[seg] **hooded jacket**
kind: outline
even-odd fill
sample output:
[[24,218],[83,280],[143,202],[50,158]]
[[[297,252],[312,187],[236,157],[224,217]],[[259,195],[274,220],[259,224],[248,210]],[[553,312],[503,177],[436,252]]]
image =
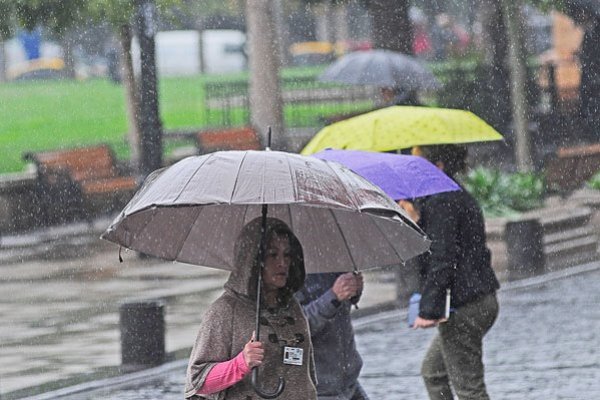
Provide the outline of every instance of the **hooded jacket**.
[[465,190],[435,194],[421,199],[417,202],[421,216],[419,223],[432,242],[430,252],[419,256],[421,283],[421,296],[419,316],[426,319],[438,319],[444,315],[446,289],[451,289],[451,307],[459,308],[499,289],[499,283],[491,266],[491,256],[486,244],[485,224],[481,210],[475,199]]
[[[246,225],[238,237],[235,246],[235,268],[225,285],[225,291],[207,310],[190,357],[186,378],[185,397],[189,399],[199,399],[204,398],[212,400],[236,399],[243,400],[260,399],[251,386],[251,373],[234,385],[220,392],[202,396],[196,394],[203,384],[210,370],[218,363],[232,359],[241,351],[250,339],[255,328],[256,304],[256,287],[260,265],[257,263],[260,244],[261,219],[257,218]],[[285,224],[278,219],[267,218],[267,240],[276,235],[285,235],[289,238],[292,256],[286,287],[279,290],[277,307],[271,308],[261,305],[261,324],[260,339],[265,350],[265,357],[262,365],[258,369],[259,386],[266,391],[273,391],[277,388],[279,377],[284,377],[287,385],[279,398],[289,400],[305,400],[316,399],[315,374],[311,340],[308,325],[300,306],[292,295],[303,286],[305,274],[302,249],[297,239]],[[303,361],[301,366],[283,364],[283,350],[284,346],[299,347],[303,349]]]
[[[317,387],[319,399],[334,399],[351,398],[354,393],[363,362],[356,348],[350,312],[351,308],[351,301],[338,302],[332,288],[340,273],[309,274],[303,288],[296,295],[309,321],[315,353],[318,383]],[[352,301],[357,302],[358,298]]]

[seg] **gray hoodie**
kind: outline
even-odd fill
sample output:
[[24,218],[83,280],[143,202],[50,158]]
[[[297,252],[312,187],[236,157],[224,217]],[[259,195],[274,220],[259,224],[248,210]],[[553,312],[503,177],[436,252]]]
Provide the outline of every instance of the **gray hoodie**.
[[309,322],[314,350],[317,375],[317,388],[319,399],[350,399],[354,391],[362,365],[362,360],[355,346],[353,329],[350,314],[351,303],[349,301],[337,302],[336,297],[331,288],[340,273],[307,274],[304,287],[295,295],[302,306]]
[[[213,400],[235,399],[243,400],[260,399],[250,384],[251,373],[247,375],[244,379],[227,389],[207,396],[199,396],[195,393],[201,388],[209,372],[216,363],[233,359],[250,339],[255,327],[255,313],[256,286],[259,267],[256,263],[260,236],[260,218],[249,222],[241,232],[235,247],[235,262],[236,270],[232,272],[225,286],[225,293],[210,306],[205,315],[189,361],[186,380],[185,398],[205,398]],[[261,329],[260,338],[265,350],[265,358],[259,370],[259,381],[262,389],[270,392],[276,390],[279,376],[286,378],[286,387],[279,398],[289,400],[315,400],[316,396],[314,362],[308,325],[301,308],[292,294],[302,286],[304,279],[304,266],[302,252],[299,242],[284,223],[269,217],[267,225],[267,239],[275,232],[279,234],[284,233],[289,237],[292,250],[292,262],[286,287],[280,290],[278,308],[261,310]],[[304,349],[302,366],[283,364],[283,342],[289,342],[291,346]]]

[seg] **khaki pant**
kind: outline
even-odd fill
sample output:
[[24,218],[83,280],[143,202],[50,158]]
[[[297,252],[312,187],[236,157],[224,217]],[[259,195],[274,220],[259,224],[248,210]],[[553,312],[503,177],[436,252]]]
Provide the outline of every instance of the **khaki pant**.
[[484,380],[484,368],[482,358],[482,341],[484,336],[494,323],[498,314],[498,303],[495,293],[483,297],[458,309],[452,314],[447,322],[439,324],[438,333],[434,338],[423,361],[421,371],[430,399],[435,400],[453,400],[451,385],[459,400],[489,400]]

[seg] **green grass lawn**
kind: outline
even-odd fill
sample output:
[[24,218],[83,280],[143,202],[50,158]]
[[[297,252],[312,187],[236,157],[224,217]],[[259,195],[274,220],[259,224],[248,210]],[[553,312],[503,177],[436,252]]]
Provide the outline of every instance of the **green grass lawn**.
[[[0,160],[0,173],[21,171],[25,165],[21,158],[24,152],[83,146],[101,142],[110,144],[119,158],[124,159],[130,155],[126,139],[127,126],[123,87],[102,79],[83,81],[32,81],[0,84],[0,150],[3,156]],[[182,128],[200,128],[221,123],[221,111],[213,110],[209,116],[204,109],[204,82],[241,82],[243,86],[248,77],[247,72],[222,75],[171,78],[161,78],[159,85],[161,119],[166,130]],[[284,112],[287,126],[317,126],[323,124],[323,118],[330,115],[351,113],[361,110],[367,111],[374,106],[368,102],[356,102],[348,104],[308,104],[286,105]],[[318,74],[324,67],[311,67],[289,68],[283,70],[284,89],[301,88],[305,85],[312,87],[311,79],[304,79]],[[437,76],[447,75],[447,71],[458,66],[470,71],[476,63],[457,65],[450,63],[441,63],[431,66]],[[248,120],[248,110],[238,108],[229,113],[232,124],[239,125]],[[165,152],[182,143],[169,141],[165,143]]]
[[[4,156],[0,160],[0,173],[19,171],[23,169],[22,154],[27,151],[36,151],[48,149],[65,148],[102,142],[109,143],[121,159],[129,156],[125,136],[127,126],[123,88],[106,80],[92,80],[83,82],[65,81],[21,82],[0,85],[0,150]],[[170,78],[161,80],[159,90],[161,106],[161,117],[166,129],[200,126],[203,119],[201,77],[193,78]]]
[[[122,86],[113,84],[106,79],[96,79],[82,82],[74,81],[35,81],[0,84],[0,150],[4,156],[0,159],[0,173],[22,171],[25,165],[21,155],[26,152],[75,147],[99,143],[108,143],[120,159],[128,159],[129,150],[126,140],[127,124],[125,110],[125,94]],[[166,130],[201,127],[221,124],[222,119],[220,111],[214,109],[209,116],[204,110],[204,82],[246,82],[248,73],[237,74],[171,78],[161,79],[159,85],[161,119]],[[286,123],[291,126],[317,126],[323,123],[321,118],[327,115],[354,112],[358,109],[368,110],[372,106],[367,102],[349,104],[314,104],[287,105],[284,110]],[[314,77],[322,67],[289,68],[282,72],[287,86],[291,84],[297,89],[302,87],[305,77]],[[248,110],[241,108],[231,109],[229,116],[232,125],[242,125],[249,119]],[[176,146],[194,144],[187,142],[169,140],[164,142],[166,154]],[[294,78],[301,78],[298,84],[294,82]]]
[[[109,143],[119,158],[125,159],[130,155],[126,139],[127,124],[125,110],[125,94],[122,86],[113,84],[104,78],[86,81],[32,81],[0,84],[0,152],[4,155],[0,160],[0,173],[22,171],[25,165],[22,158],[24,152],[74,147],[100,143]],[[203,106],[204,91],[203,80],[214,82],[247,80],[247,72],[229,75],[164,78],[159,81],[160,111],[163,125],[166,130],[182,128],[200,128],[208,124]],[[297,68],[283,71],[283,75],[288,78],[314,76],[320,68]],[[247,110],[239,110],[238,125],[247,119]],[[167,153],[172,147],[182,144],[170,141],[165,144]],[[302,115],[312,110],[301,110]]]

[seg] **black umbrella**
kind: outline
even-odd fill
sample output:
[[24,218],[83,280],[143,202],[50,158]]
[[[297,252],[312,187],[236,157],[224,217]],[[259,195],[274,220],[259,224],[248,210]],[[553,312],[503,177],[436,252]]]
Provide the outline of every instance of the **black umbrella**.
[[358,85],[369,85],[402,89],[407,91],[436,89],[441,86],[436,77],[416,58],[400,53],[387,50],[370,50],[353,52],[343,56],[333,63],[319,76],[319,80],[326,82],[334,82]]

